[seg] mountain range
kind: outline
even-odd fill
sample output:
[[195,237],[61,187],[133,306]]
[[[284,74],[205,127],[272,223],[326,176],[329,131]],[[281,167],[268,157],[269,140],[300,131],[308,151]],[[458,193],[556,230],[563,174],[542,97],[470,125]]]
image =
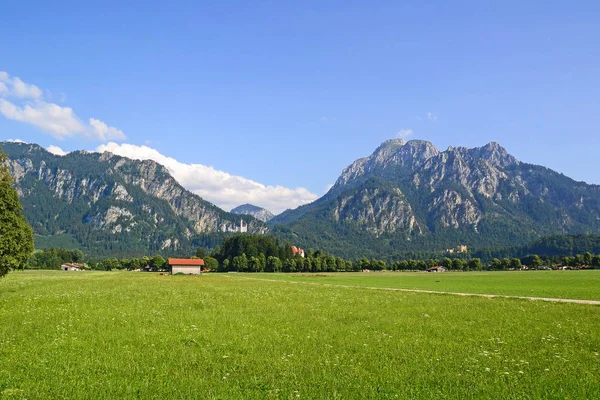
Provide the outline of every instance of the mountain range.
[[575,181],[545,167],[520,162],[496,142],[475,148],[451,147],[443,152],[427,141],[392,139],[381,144],[370,156],[357,160],[344,169],[332,188],[318,200],[274,217],[266,210],[247,204],[237,207],[229,213],[186,190],[171,176],[166,168],[155,162],[132,160],[109,153],[73,152],[63,156],[53,155],[39,145],[7,142],[0,144],[9,157],[9,166],[27,218],[35,230],[37,247],[61,246],[76,247],[98,254],[123,254],[160,251],[166,254],[187,254],[196,246],[215,247],[221,239],[243,223],[250,233],[271,233],[304,248],[319,248],[344,257],[381,257],[413,251],[438,252],[461,244],[473,248],[523,245],[533,239],[549,234],[600,233],[600,186]]
[[192,247],[203,243],[207,236],[219,236],[223,230],[235,230],[243,221],[250,233],[262,233],[266,231],[264,223],[250,216],[228,213],[183,188],[162,165],[150,160],[142,161],[128,159],[106,152],[101,154],[82,151],[76,151],[63,156],[57,156],[34,144],[14,143],[1,143],[3,150],[9,157],[9,168],[14,178],[25,216],[34,229],[37,247],[65,246],[82,248],[93,254],[119,254],[157,252],[172,254],[189,252]]
[[508,246],[523,244],[543,235],[563,233],[600,233],[600,186],[575,181],[545,167],[520,162],[496,142],[475,148],[453,147],[441,152],[430,141],[393,139],[382,143],[370,156],[357,160],[345,168],[329,192],[314,202],[283,213],[269,221],[269,226],[285,226],[275,230],[308,246],[323,247],[346,256],[374,256],[405,251],[424,250],[435,251],[463,244],[473,247]]

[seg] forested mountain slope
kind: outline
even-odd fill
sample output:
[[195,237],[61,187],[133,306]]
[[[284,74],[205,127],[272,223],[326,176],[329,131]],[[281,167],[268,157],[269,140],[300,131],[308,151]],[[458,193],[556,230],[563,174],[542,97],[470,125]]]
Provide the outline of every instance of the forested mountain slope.
[[69,243],[90,253],[115,254],[138,252],[161,251],[166,254],[187,252],[206,239],[207,235],[220,236],[221,229],[239,226],[242,219],[248,226],[248,231],[257,233],[266,231],[265,225],[251,216],[228,213],[183,188],[169,173],[167,169],[154,161],[137,161],[107,153],[73,152],[63,156],[57,156],[34,144],[12,143],[0,143],[4,151],[9,157],[9,167],[15,179],[15,185],[24,207],[24,214],[38,236],[38,242],[51,244]]
[[385,142],[369,156],[358,160],[345,168],[333,187],[326,195],[312,203],[284,213],[268,221],[280,235],[293,238],[304,246],[324,247],[344,256],[377,255],[410,250],[438,250],[463,244],[473,247],[493,247],[521,245],[543,235],[573,233],[600,233],[600,186],[575,181],[545,167],[519,162],[497,143],[493,142],[478,148],[456,147],[441,151],[427,141],[394,139]]

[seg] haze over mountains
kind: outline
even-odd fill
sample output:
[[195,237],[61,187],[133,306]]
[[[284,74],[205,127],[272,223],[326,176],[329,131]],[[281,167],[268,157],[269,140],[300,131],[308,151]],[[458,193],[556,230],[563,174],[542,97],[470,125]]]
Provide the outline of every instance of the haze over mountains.
[[[441,151],[427,141],[394,139],[383,143],[370,156],[357,160],[346,168],[326,195],[311,203],[273,217],[267,210],[247,204],[226,212],[181,187],[163,166],[152,161],[137,161],[107,153],[74,152],[61,157],[54,155],[37,145],[18,143],[1,143],[8,156],[27,219],[48,244],[54,239],[68,239],[70,243],[93,252],[112,251],[143,251],[185,252],[200,244],[217,244],[223,230],[231,231],[244,220],[250,233],[270,232],[305,248],[322,248],[341,256],[384,256],[398,251],[437,250],[462,244],[474,247],[518,245],[542,235],[558,233],[600,233],[600,187],[576,181],[544,167],[519,162],[496,142],[472,149],[457,147]],[[268,221],[269,230],[262,221]]]

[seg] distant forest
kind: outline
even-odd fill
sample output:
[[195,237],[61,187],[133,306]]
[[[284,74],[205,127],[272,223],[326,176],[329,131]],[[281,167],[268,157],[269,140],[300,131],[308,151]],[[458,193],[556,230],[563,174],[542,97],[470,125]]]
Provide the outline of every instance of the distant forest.
[[[447,254],[424,252],[407,252],[404,257],[386,258],[379,259],[363,257],[351,260],[341,258],[322,250],[304,249],[304,257],[295,251],[291,242],[270,236],[246,234],[237,234],[225,238],[212,248],[198,247],[194,254],[184,255],[204,259],[206,267],[213,271],[223,272],[333,272],[371,270],[423,270],[436,266],[443,266],[450,270],[505,270],[520,269],[523,265],[534,268],[549,267],[556,265],[575,268],[600,268],[600,235],[583,234],[579,235],[556,235],[538,239],[525,246],[502,248],[491,248],[475,250],[471,253]],[[85,264],[87,268],[101,270],[138,270],[142,269],[159,270],[169,269],[165,256],[159,254],[119,258],[95,258],[87,256],[80,250],[56,249],[37,250],[29,259],[27,269],[59,269],[61,264],[73,262]]]

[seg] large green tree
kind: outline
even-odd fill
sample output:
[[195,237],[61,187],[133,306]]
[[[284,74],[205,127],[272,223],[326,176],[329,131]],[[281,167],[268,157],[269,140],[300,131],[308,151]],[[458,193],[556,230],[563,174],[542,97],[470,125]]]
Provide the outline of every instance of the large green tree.
[[218,260],[212,257],[208,256],[207,255],[204,259],[205,267],[207,269],[216,271],[217,270],[218,270],[219,265]]
[[156,254],[156,255],[149,259],[149,264],[151,268],[156,269],[160,269],[164,267],[167,263],[167,262],[160,254]]
[[12,269],[23,268],[28,258],[33,251],[33,231],[22,214],[22,206],[18,198],[17,192],[12,185],[12,179],[7,164],[7,156],[0,150],[0,277],[4,276]]

